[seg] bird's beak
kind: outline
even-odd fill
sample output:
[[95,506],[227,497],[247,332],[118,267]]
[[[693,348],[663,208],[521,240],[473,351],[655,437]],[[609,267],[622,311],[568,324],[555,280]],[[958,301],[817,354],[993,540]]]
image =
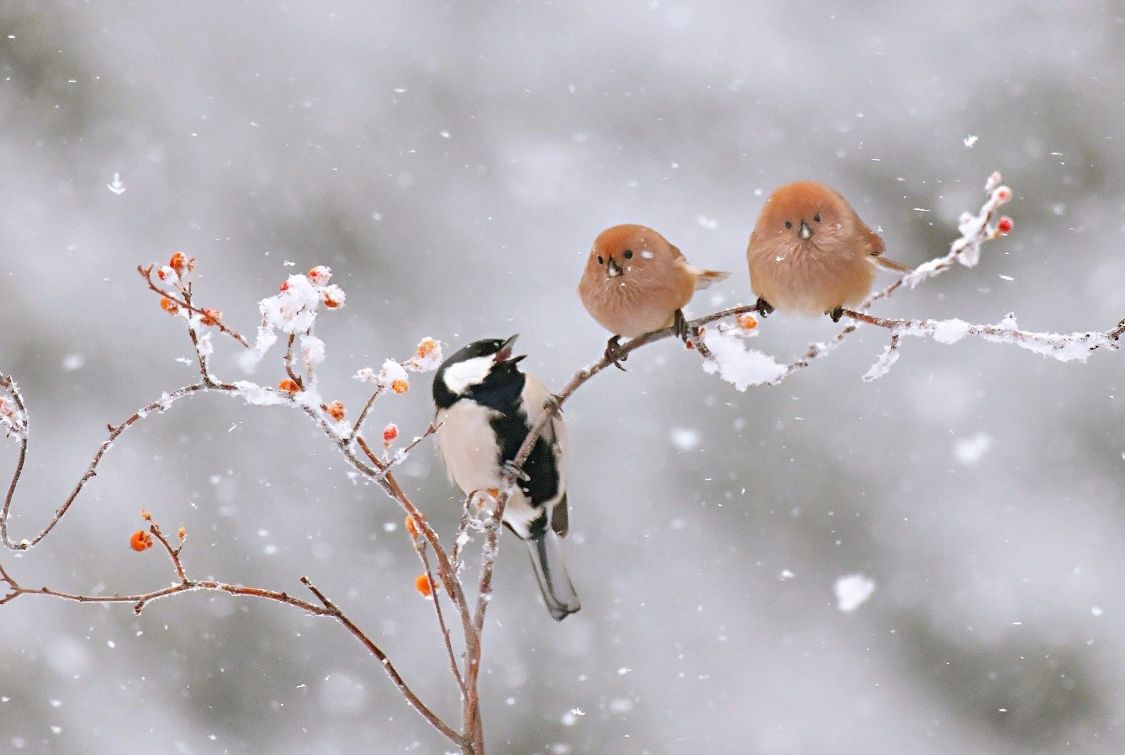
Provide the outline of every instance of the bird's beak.
[[495,356],[495,362],[499,363],[514,364],[524,359],[527,355],[512,356],[512,352],[515,341],[519,338],[517,333],[505,341]]
[[608,277],[616,277],[622,275],[623,271],[617,264],[612,256],[608,259],[607,272]]
[[799,231],[799,235],[801,239],[806,240],[810,238],[813,234],[812,228],[802,219]]

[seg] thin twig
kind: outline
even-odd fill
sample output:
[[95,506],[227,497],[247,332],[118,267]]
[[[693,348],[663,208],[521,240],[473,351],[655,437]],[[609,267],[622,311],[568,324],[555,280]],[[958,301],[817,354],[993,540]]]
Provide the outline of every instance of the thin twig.
[[[154,265],[136,267],[138,272],[145,280],[149,289],[162,297],[166,298],[189,311],[203,317],[208,315],[201,309],[197,308],[188,301],[178,298],[168,290],[162,289],[153,283],[151,276]],[[249,348],[249,343],[241,334],[228,327],[219,320],[211,317],[218,329],[240,343],[244,348]]]
[[357,418],[350,433],[349,442],[355,439],[359,434],[371,408],[385,390],[385,386],[379,384],[368,399],[361,412]]
[[427,706],[421,700],[405,682],[383,650],[370,639],[367,635],[311,582],[305,575],[299,579],[317,598],[324,606],[326,614],[332,616],[353,634],[383,666],[392,681],[409,703],[413,707],[436,729],[459,747],[465,743],[465,737],[451,728]]

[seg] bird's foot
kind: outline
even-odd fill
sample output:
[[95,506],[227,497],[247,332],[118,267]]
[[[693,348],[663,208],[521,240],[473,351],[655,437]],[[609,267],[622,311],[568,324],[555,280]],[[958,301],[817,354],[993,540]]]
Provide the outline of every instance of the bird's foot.
[[673,328],[674,334],[686,344],[691,345],[691,329],[681,309],[677,309],[674,314]]
[[759,297],[755,305],[756,311],[760,314],[763,319],[767,317],[774,312],[775,308],[770,304],[763,297]]
[[621,371],[628,371],[620,364],[628,359],[628,354],[623,351],[619,341],[620,336],[615,335],[608,339],[606,349],[604,353],[604,358],[608,360]]
[[829,312],[826,312],[831,318],[833,322],[839,322],[844,312],[843,306],[838,306]]

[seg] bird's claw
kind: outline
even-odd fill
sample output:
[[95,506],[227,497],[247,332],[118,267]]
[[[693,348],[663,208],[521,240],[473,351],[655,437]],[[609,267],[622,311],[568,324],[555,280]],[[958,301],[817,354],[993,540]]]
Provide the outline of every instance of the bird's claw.
[[682,310],[677,309],[674,314],[673,328],[675,335],[687,344],[691,343],[690,339],[691,329],[686,319],[683,314]]
[[608,340],[604,354],[604,358],[610,362],[621,371],[628,371],[620,364],[628,359],[628,354],[623,351],[619,342],[619,336],[615,335]]
[[764,319],[774,312],[774,307],[762,297],[759,297],[755,305],[756,310],[760,315]]
[[838,306],[831,311],[826,313],[830,316],[833,322],[839,322],[844,312],[843,306]]

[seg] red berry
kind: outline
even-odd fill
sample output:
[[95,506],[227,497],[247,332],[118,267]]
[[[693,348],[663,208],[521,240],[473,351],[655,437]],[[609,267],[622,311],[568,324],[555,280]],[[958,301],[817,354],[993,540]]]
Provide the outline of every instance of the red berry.
[[1004,216],[999,219],[996,226],[997,232],[1001,235],[1008,235],[1013,230],[1014,222],[1009,216]]

